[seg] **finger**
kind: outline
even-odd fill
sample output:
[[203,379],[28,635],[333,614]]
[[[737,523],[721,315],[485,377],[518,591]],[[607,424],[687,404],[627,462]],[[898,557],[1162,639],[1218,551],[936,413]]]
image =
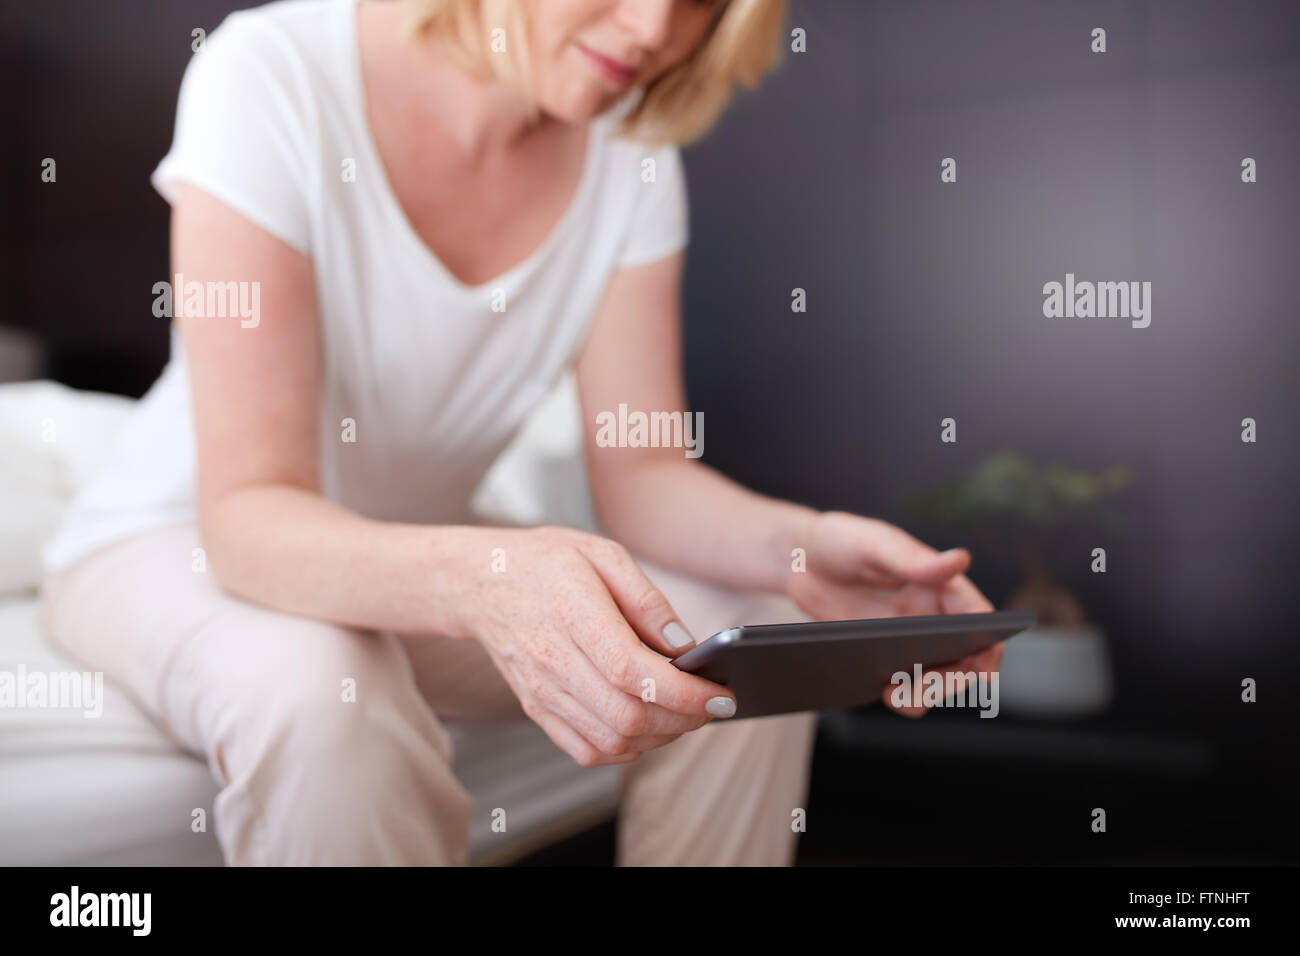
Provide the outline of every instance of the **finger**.
[[[585,653],[576,634],[570,634],[569,653],[563,653],[553,675],[572,696],[607,726],[625,737],[680,734],[697,729],[709,720],[707,716],[675,712],[658,704],[658,683],[653,677],[642,677],[630,691],[614,686]],[[662,658],[647,651],[632,637],[629,642],[634,650],[644,654],[648,659],[663,662]],[[616,611],[612,611],[611,630],[626,626]]]
[[[640,730],[628,731],[621,730],[616,724],[604,719],[581,700],[568,692],[562,691],[547,703],[551,710],[562,718],[603,754],[615,756],[630,752],[651,750],[677,739],[684,731],[665,733],[657,733]],[[638,700],[633,702],[628,712],[633,713],[653,707]],[[695,723],[696,727],[706,722],[700,718],[690,718],[683,715],[671,715],[674,719]]]
[[676,669],[670,661],[646,648],[611,603],[608,619],[575,631],[572,638],[605,680],[616,689],[639,699],[647,691],[659,706],[675,713],[701,717],[731,717],[736,711],[735,697],[726,687]]
[[626,737],[637,738],[647,736],[678,735],[698,729],[709,721],[710,716],[676,712],[657,703],[657,688],[651,677],[640,681],[643,695],[653,696],[656,700],[646,700],[618,690],[602,680],[603,688],[595,691],[602,699],[595,705],[595,711],[605,723]]
[[950,703],[956,698],[970,693],[971,686],[982,681],[987,682],[991,674],[997,671],[1001,656],[1000,646],[995,646],[951,664],[934,666],[926,670],[922,681],[930,680],[928,675],[935,674],[941,682],[944,693],[944,704]]
[[941,612],[940,592],[932,587],[910,583],[894,589],[891,599],[895,607],[894,616],[904,616],[934,615]]
[[593,714],[568,692],[560,691],[544,703],[548,709],[559,717],[597,750],[607,756],[621,756],[631,751],[627,738],[617,732]]
[[963,548],[955,548],[941,553],[919,541],[896,526],[882,523],[875,532],[863,539],[863,561],[868,570],[883,571],[898,580],[933,586],[942,585],[955,575],[963,573],[970,566],[970,553]]
[[[889,708],[905,716],[919,717],[935,706],[948,705],[959,695],[967,693],[970,682],[965,676],[974,673],[976,682],[980,679],[980,662],[986,660],[985,655],[981,653],[963,659],[957,662],[925,668],[918,684],[908,686],[912,688],[912,694],[904,694],[901,702],[896,703],[894,699],[898,684],[886,684],[882,693],[882,699]],[[927,695],[936,682],[943,692],[941,702],[929,702]],[[989,668],[985,667],[982,672],[987,675]]]
[[624,618],[643,642],[665,656],[676,657],[695,646],[695,638],[685,626],[660,590],[653,584],[623,547],[607,539],[594,538],[583,542],[579,547],[597,572]]
[[631,763],[641,755],[638,751],[616,756],[603,754],[562,719],[553,712],[530,704],[526,710],[533,721],[538,724],[558,748],[569,755],[575,762],[584,767],[592,767],[613,764]]
[[[945,701],[949,700],[960,688],[950,686],[946,677],[948,673],[975,674],[977,679],[989,679],[990,675],[998,671],[1005,651],[1005,642],[999,642],[986,649],[968,656],[955,663],[930,668],[923,672],[921,686],[925,686],[929,674],[938,674],[944,681]],[[904,716],[915,718],[923,716],[930,708],[924,705],[914,706],[909,703],[895,704],[893,698],[896,684],[885,684],[881,699],[887,707]]]
[[616,643],[605,646],[612,651],[611,658],[602,672],[610,683],[628,693],[636,693],[643,688],[648,689],[659,707],[678,714],[704,718],[733,716],[736,711],[736,696],[724,686],[677,669],[667,660],[639,645],[620,648]]
[[[585,707],[578,699],[562,691],[551,703],[551,710],[563,719],[585,739],[604,755],[615,756],[649,751],[665,745],[679,738],[683,733],[643,734],[629,736],[619,732]],[[698,720],[697,727],[706,721]],[[684,715],[673,715],[680,718]]]
[[987,649],[965,659],[958,665],[958,669],[965,671],[971,671],[988,674],[999,670],[1005,648],[1002,641]]
[[633,752],[641,753],[650,751],[666,745],[680,738],[684,734],[669,734],[665,735],[649,735],[630,739],[630,747]]
[[695,716],[729,718],[735,714],[737,707],[734,695],[726,687],[676,669],[671,661],[649,649],[621,612],[612,593],[606,589],[602,596],[607,606],[607,615],[581,620],[571,633],[574,643],[586,656],[607,682],[615,688],[638,698],[648,690],[658,705],[673,712]]
[[886,707],[905,717],[916,719],[925,715],[927,708],[923,706],[914,706],[908,703],[896,704],[893,699],[895,689],[894,685],[886,684],[882,693],[882,700]]
[[964,573],[953,578],[944,585],[939,597],[939,605],[942,613],[985,613],[993,611],[994,607]]

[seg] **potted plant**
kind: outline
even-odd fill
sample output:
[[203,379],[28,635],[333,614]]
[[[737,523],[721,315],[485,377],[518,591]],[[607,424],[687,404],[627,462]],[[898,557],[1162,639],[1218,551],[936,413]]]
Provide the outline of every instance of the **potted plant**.
[[1074,470],[1060,463],[1036,464],[1017,452],[1003,451],[988,457],[971,472],[939,486],[907,495],[903,508],[921,521],[962,533],[976,555],[995,555],[1019,567],[1020,583],[1006,603],[1007,608],[1035,610],[1039,625],[1007,642],[999,683],[1000,706],[1009,712],[1037,716],[1081,716],[1105,709],[1113,695],[1113,686],[1104,634],[1090,621],[1083,603],[1065,584],[1071,577],[1067,569],[1087,569],[1093,547],[1103,542],[1121,526],[1121,515],[1112,505],[1113,496],[1131,483],[1130,470],[1117,464],[1095,474]]

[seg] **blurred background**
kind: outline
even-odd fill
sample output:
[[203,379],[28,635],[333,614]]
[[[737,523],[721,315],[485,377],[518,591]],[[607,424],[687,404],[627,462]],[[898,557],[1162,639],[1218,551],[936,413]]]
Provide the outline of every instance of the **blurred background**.
[[[874,708],[825,715],[820,728],[800,863],[1195,863],[1296,861],[1294,709],[1300,674],[1293,595],[1300,559],[1297,265],[1300,260],[1300,5],[1279,2],[890,2],[794,0],[788,25],[805,29],[808,43],[686,155],[692,205],[685,311],[689,403],[708,418],[708,461],[757,490],[825,508],[852,510],[897,523],[938,548],[971,547],[974,579],[996,605],[1037,607],[1044,626],[1009,644],[999,719],[948,709],[911,723]],[[50,377],[73,387],[140,396],[167,360],[167,328],[151,315],[152,283],[167,275],[167,208],[147,177],[170,143],[177,90],[195,26],[211,30],[239,3],[223,0],[44,0],[1,9],[0,379]],[[1153,321],[1044,319],[1042,286],[1071,272],[1081,281],[1150,281]],[[608,862],[614,831],[608,821],[531,857],[529,863]],[[58,189],[40,183],[40,160],[58,157]],[[1092,808],[1107,809],[1107,833],[1090,831]],[[944,157],[957,160],[957,182],[939,182]],[[1257,160],[1258,182],[1241,182],[1242,158]],[[1242,703],[1242,679],[1258,680],[1258,702]],[[1092,28],[1106,29],[1107,52],[1090,52]],[[942,419],[956,419],[957,442],[940,442]],[[1258,422],[1258,442],[1241,442],[1244,417]],[[792,289],[806,290],[806,312],[791,311]],[[1093,573],[1093,548],[1105,548],[1106,573]]]

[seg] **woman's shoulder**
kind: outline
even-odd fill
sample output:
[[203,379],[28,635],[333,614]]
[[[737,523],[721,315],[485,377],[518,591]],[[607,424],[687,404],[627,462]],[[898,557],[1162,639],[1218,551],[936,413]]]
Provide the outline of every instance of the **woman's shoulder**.
[[356,0],[279,0],[262,6],[231,14],[196,47],[181,84],[173,144],[152,175],[153,184],[168,201],[174,201],[180,181],[199,186],[278,238],[304,252],[311,248],[312,205],[322,181],[321,158],[337,138],[340,112],[329,104],[345,101],[349,30]]
[[598,149],[603,153],[605,167],[615,174],[614,179],[625,189],[636,191],[640,183],[657,181],[659,169],[667,165],[674,172],[680,165],[680,149],[674,144],[650,144],[624,135],[622,128],[625,117],[635,107],[635,97],[630,95],[591,121],[590,132],[598,139]]
[[270,3],[230,13],[196,51],[196,58],[209,60],[212,69],[254,69],[264,81],[275,80],[285,84],[309,82],[315,74],[327,76],[338,71],[338,60],[345,51],[346,33],[357,0],[276,0]]
[[292,139],[302,147],[326,132],[324,118],[339,115],[339,110],[324,107],[329,102],[351,108],[348,83],[354,49],[356,0],[277,0],[263,5],[229,14],[196,49],[184,76],[178,110],[178,127],[187,127],[198,121],[237,139],[256,139],[269,134],[278,140]]
[[623,120],[636,104],[635,95],[629,95],[593,121],[592,132],[600,139],[603,152],[601,194],[594,204],[619,233],[620,250],[617,265],[623,267],[638,265],[680,251],[687,242],[688,224],[687,196],[684,167],[679,146],[672,144],[651,144],[622,135]]

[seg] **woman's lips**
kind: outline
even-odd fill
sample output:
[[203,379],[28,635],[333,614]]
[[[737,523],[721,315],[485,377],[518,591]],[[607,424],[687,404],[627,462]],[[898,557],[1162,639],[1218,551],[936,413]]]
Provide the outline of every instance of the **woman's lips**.
[[638,74],[638,70],[594,51],[580,43],[576,43],[577,48],[584,54],[602,76],[609,81],[619,86],[626,86],[632,83]]

